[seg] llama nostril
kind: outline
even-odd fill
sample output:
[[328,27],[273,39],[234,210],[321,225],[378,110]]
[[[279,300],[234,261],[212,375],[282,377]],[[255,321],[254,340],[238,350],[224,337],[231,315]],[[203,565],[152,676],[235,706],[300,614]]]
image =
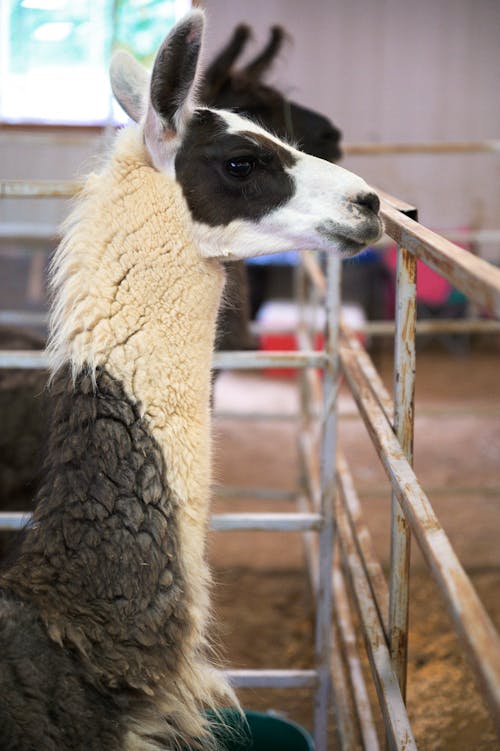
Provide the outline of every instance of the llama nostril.
[[378,196],[373,192],[369,192],[367,193],[360,194],[355,198],[355,203],[364,207],[368,208],[377,214],[380,208],[380,201]]

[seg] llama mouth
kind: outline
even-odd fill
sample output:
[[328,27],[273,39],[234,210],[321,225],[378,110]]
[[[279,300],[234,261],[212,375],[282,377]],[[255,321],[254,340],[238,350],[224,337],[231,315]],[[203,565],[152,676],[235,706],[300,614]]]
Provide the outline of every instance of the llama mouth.
[[374,215],[353,228],[334,221],[327,221],[317,227],[318,233],[331,242],[335,244],[337,252],[346,257],[350,257],[357,254],[366,247],[380,239],[383,233],[384,229],[383,223],[379,216],[374,214]]
[[359,253],[365,248],[366,248],[368,243],[364,242],[361,243],[350,239],[344,238],[338,238],[337,243],[337,249],[341,256],[346,258],[355,256]]

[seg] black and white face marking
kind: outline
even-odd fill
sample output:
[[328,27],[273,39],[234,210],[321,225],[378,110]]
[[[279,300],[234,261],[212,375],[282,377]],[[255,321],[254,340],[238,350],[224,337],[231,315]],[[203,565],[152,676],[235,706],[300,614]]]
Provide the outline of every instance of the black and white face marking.
[[[351,255],[379,238],[382,232],[382,223],[378,215],[378,198],[362,179],[342,168],[294,149],[253,122],[233,112],[195,107],[194,96],[199,69],[198,60],[204,29],[204,15],[196,9],[174,27],[159,49],[149,85],[149,97],[144,97],[137,87],[147,87],[147,76],[140,65],[124,53],[114,57],[111,72],[115,96],[135,120],[139,121],[151,163],[159,171],[174,177],[180,184],[192,216],[193,237],[203,257],[235,259],[288,250],[318,249]],[[137,111],[137,102],[145,102],[144,111]]]
[[198,108],[188,125],[175,160],[175,175],[182,188],[193,218],[195,233],[203,255],[211,257],[240,258],[292,249],[318,248],[352,255],[380,236],[382,225],[378,215],[379,199],[360,178],[339,167],[298,151],[243,117],[227,111]]
[[217,112],[206,109],[198,109],[189,123],[175,161],[176,178],[180,184],[194,220],[212,227],[228,225],[234,220],[243,219],[255,222],[288,202],[295,192],[295,183],[287,169],[296,164],[296,158],[289,150],[264,135],[249,131],[230,133],[227,122]]

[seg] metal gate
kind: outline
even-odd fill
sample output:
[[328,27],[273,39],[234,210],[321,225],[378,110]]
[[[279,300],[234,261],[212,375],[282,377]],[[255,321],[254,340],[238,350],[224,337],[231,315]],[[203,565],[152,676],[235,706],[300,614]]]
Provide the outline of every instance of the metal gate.
[[[230,670],[233,683],[239,687],[311,687],[314,691],[314,732],[317,751],[326,751],[328,743],[327,717],[332,696],[341,751],[358,748],[373,751],[380,749],[354,634],[351,603],[355,604],[383,717],[388,747],[407,751],[416,747],[405,706],[408,627],[408,598],[410,539],[413,534],[440,589],[481,690],[498,727],[500,723],[500,640],[412,468],[414,400],[416,297],[416,262],[418,258],[440,273],[490,315],[500,318],[500,270],[417,223],[416,209],[383,193],[382,211],[387,233],[398,245],[396,306],[394,395],[391,399],[367,353],[341,319],[341,260],[328,255],[325,273],[313,254],[304,254],[297,281],[298,301],[302,314],[297,336],[301,348],[296,353],[216,353],[214,367],[221,369],[299,368],[300,426],[298,441],[302,480],[296,494],[298,509],[295,513],[231,513],[212,516],[213,530],[304,531],[309,573],[316,602],[316,665],[312,670]],[[337,449],[337,398],[341,373],[346,380],[392,487],[391,565],[388,584],[374,553],[370,536],[346,460]],[[69,196],[75,191],[75,183],[33,183],[6,181],[0,183],[0,197]],[[43,368],[47,364],[44,352],[0,351],[0,368]],[[312,302],[326,306],[326,323],[324,350],[313,351],[314,333],[305,312]],[[25,513],[0,513],[0,528],[17,528],[27,522]]]

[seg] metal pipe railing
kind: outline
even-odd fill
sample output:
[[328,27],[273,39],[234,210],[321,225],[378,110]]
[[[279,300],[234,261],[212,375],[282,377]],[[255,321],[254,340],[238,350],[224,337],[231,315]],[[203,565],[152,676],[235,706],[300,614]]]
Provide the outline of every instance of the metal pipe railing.
[[343,370],[380,459],[427,562],[431,568],[438,583],[459,634],[468,651],[473,667],[494,715],[498,715],[500,707],[500,641],[491,621],[472,586],[430,504],[403,452],[379,405],[363,384],[363,378],[352,352],[344,348],[340,350]]
[[[331,669],[333,704],[339,747],[344,751],[358,750],[360,738],[366,751],[380,751],[367,690],[353,628],[349,602],[346,594],[340,562],[339,550],[337,545],[334,557],[331,586],[334,605],[331,633]],[[320,414],[320,405],[323,389],[318,370],[308,369],[299,373],[300,413],[300,428],[298,438],[298,451],[301,470],[301,488],[303,493],[298,500],[300,511],[319,510],[321,492],[321,472],[316,450],[320,443],[316,415]],[[316,284],[308,289],[306,275],[303,264],[298,268],[296,284],[300,314],[297,335],[299,348],[308,349],[312,347],[317,334],[314,317],[307,315],[312,306],[325,299],[326,291],[326,280],[316,261],[309,253],[305,256],[310,259],[309,272],[314,275]],[[316,537],[307,531],[304,535],[306,561],[314,597],[318,598],[318,547]]]
[[[458,632],[467,648],[474,670],[494,717],[498,719],[500,696],[500,645],[497,634],[453,550],[414,474],[390,423],[390,400],[373,368],[366,361],[367,355],[362,355],[344,341],[341,346],[341,359],[343,370],[374,444],[391,481],[397,498],[396,522],[400,505],[404,512],[404,524],[410,524],[440,586]],[[496,311],[500,292],[500,273],[488,264],[474,257],[431,233],[406,216],[400,215],[385,201],[383,212],[385,217],[390,214],[390,227],[385,227],[395,240],[410,239],[412,253],[426,261],[431,257],[435,268],[455,283],[459,280],[463,290],[476,300]],[[399,347],[408,348],[400,358],[400,378],[404,370],[414,372],[414,311],[415,305],[414,262],[408,262],[409,253],[405,259],[410,266],[401,282],[401,294],[405,297],[398,327]],[[408,546],[403,544],[403,552],[393,554],[393,567],[397,561],[406,568],[406,572],[393,587],[393,598],[400,597],[399,612],[406,609],[407,590]],[[396,388],[397,409],[403,416],[408,410],[412,413],[413,386],[411,378],[403,388]],[[310,255],[305,268],[312,282],[322,292],[321,269]],[[409,454],[412,418],[400,432]],[[395,660],[403,687],[405,682],[400,666],[407,661],[403,655]],[[406,622],[400,633],[400,641],[406,639],[407,627]],[[455,251],[458,255],[459,272],[452,264]]]
[[340,281],[341,275],[340,258],[330,255],[327,260],[326,315],[326,324],[324,350],[326,360],[323,370],[324,385],[323,390],[322,440],[321,449],[321,488],[320,511],[322,522],[318,543],[318,581],[315,640],[316,652],[316,662],[319,675],[319,684],[315,699],[314,712],[314,736],[317,749],[326,749],[328,744],[328,712],[331,689],[330,663],[331,659],[332,602],[331,575],[333,564],[335,481],[335,461],[337,446],[337,414],[336,407],[339,385],[339,333],[341,292]]
[[396,243],[427,264],[434,270],[447,278],[450,283],[479,305],[495,316],[500,318],[500,270],[425,227],[409,217],[402,214],[383,200],[381,213],[384,220],[386,232]]
[[500,140],[482,140],[484,141],[439,142],[399,143],[375,144],[371,143],[361,144],[343,144],[343,150],[346,156],[375,156],[398,155],[416,155],[431,154],[435,155],[458,154],[491,153],[500,152]]
[[[235,370],[241,370],[277,368],[321,368],[325,364],[326,358],[323,352],[276,352],[272,353],[260,352],[245,352],[215,352],[213,359],[213,368],[220,370],[230,369]],[[0,350],[0,368],[44,369],[50,365],[46,352],[42,350]]]
[[230,680],[232,685],[237,688],[316,688],[318,679],[316,670],[281,670],[263,669],[259,670],[245,669],[234,669],[225,671]]
[[[296,512],[290,513],[279,513],[269,512],[253,513],[238,513],[213,514],[211,518],[211,529],[215,531],[274,531],[293,532],[318,531],[322,525],[322,516],[317,513],[300,513]],[[24,512],[0,512],[0,530],[12,530],[21,529],[31,520],[31,514]]]
[[[417,263],[416,258],[403,248],[398,247],[396,283],[396,314],[394,381],[394,432],[409,463],[413,463],[414,412],[415,367],[416,363],[415,336],[416,310],[416,283]],[[408,647],[409,613],[409,587],[411,540],[411,533],[409,524],[394,492],[391,501],[391,559],[390,568],[389,643],[392,662],[397,675],[403,699],[406,700],[406,682]]]

